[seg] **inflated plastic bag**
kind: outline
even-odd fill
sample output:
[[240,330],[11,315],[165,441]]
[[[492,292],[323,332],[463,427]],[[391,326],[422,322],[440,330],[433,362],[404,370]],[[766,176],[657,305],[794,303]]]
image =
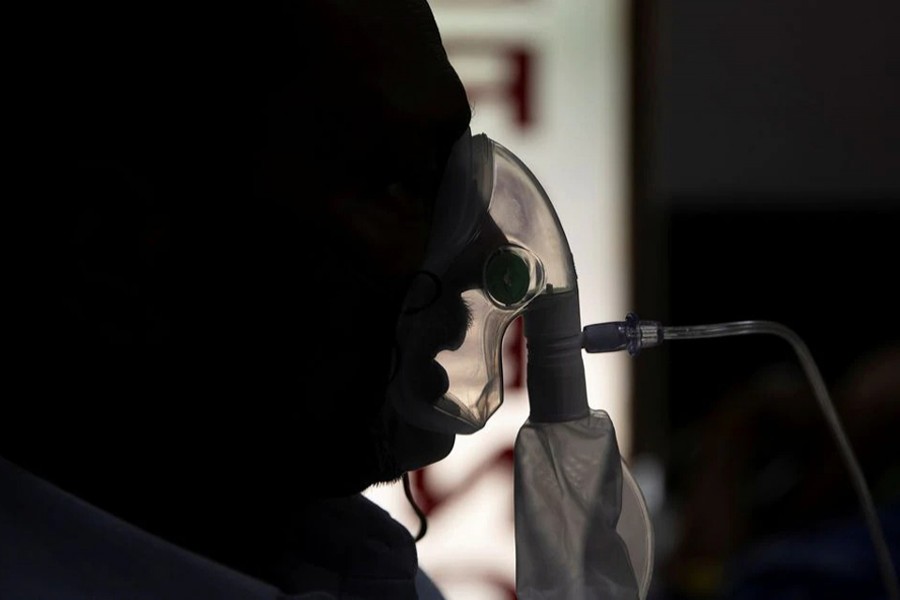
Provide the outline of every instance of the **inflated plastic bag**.
[[605,411],[591,410],[588,416],[574,421],[551,423],[526,422],[520,430],[515,444],[515,506],[517,595],[520,600],[637,600],[645,597],[652,569],[652,532],[642,496],[620,456],[613,424]]

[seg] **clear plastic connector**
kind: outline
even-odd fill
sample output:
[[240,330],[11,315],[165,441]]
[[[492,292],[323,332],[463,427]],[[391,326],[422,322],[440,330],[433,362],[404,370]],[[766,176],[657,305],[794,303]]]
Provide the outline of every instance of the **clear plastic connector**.
[[787,341],[792,346],[811,385],[816,399],[843,458],[857,496],[876,554],[881,574],[888,596],[892,600],[900,600],[900,587],[883,530],[866,479],[832,402],[828,389],[807,345],[793,330],[777,322],[754,320],[690,326],[662,326],[658,321],[643,321],[630,312],[623,321],[594,324],[583,327],[582,346],[586,352],[593,353],[626,350],[634,357],[643,349],[659,345],[665,340],[703,339],[752,334],[766,334],[778,336]]

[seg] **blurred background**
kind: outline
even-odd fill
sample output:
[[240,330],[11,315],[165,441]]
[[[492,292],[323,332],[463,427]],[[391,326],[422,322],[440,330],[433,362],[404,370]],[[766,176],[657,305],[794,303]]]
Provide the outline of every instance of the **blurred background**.
[[[884,0],[862,2],[659,0],[432,0],[447,49],[470,94],[474,110],[473,133],[484,132],[520,156],[546,187],[570,240],[579,274],[583,324],[622,319],[628,311],[675,326],[761,318],[784,323],[804,338],[821,369],[879,506],[896,562],[900,562],[900,331],[897,319],[900,238],[900,2]],[[645,492],[656,530],[656,569],[650,597],[658,600],[821,598],[885,598],[849,479],[791,347],[778,338],[749,336],[717,340],[677,341],[634,357],[585,354],[591,406],[608,410],[616,426],[622,450]],[[412,475],[414,495],[428,514],[428,533],[418,545],[422,562],[451,600],[513,599],[515,574],[512,501],[512,443],[528,412],[524,389],[524,348],[518,323],[506,336],[506,402],[482,433],[461,439],[448,459]],[[420,525],[398,485],[368,491],[414,532]]]

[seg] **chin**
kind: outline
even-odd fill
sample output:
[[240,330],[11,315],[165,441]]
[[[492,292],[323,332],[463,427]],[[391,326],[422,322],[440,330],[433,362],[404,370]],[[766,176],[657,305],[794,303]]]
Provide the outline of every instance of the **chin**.
[[428,431],[406,423],[397,429],[393,443],[394,459],[401,476],[403,472],[412,471],[423,468],[440,461],[447,457],[451,452],[455,442],[455,435]]
[[376,451],[378,470],[375,482],[384,483],[396,481],[405,473],[426,467],[446,458],[451,452],[455,442],[455,435],[431,431],[415,426],[405,419],[388,403],[384,408],[381,421],[382,425],[377,432],[374,440]]

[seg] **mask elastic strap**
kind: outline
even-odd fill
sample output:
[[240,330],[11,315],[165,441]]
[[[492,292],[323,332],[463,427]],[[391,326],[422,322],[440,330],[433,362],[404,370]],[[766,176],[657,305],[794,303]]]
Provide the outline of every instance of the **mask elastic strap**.
[[425,514],[417,504],[413,496],[408,472],[404,472],[402,476],[403,489],[406,497],[412,508],[419,520],[419,530],[415,538],[416,543],[423,538],[427,531],[427,518]]

